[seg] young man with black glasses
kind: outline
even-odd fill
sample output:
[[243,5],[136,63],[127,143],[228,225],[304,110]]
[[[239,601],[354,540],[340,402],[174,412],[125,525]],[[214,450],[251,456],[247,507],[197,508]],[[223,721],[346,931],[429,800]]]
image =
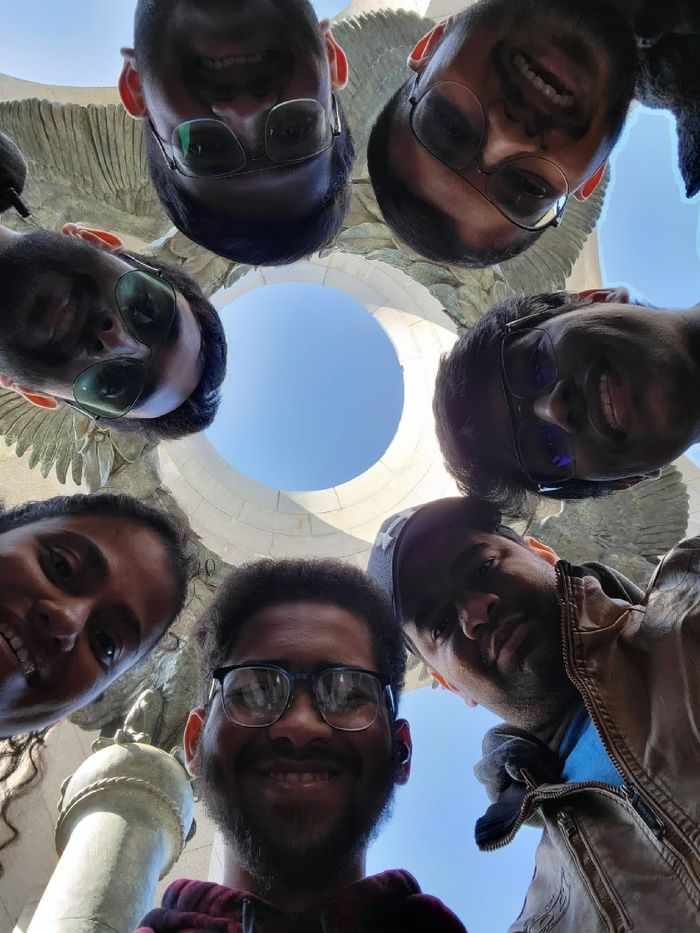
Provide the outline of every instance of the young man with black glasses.
[[219,255],[244,263],[267,265],[290,262],[311,254],[329,242],[339,231],[349,203],[354,147],[337,93],[348,81],[348,61],[333,37],[327,19],[319,24],[309,0],[249,0],[239,3],[204,0],[139,0],[136,11],[134,49],[122,49],[125,64],[118,84],[123,104],[132,117],[144,118],[149,172],[163,207],[176,226],[190,238]]
[[433,402],[438,439],[448,467],[462,489],[486,497],[512,516],[526,510],[531,493],[565,500],[606,495],[651,477],[700,439],[700,408],[697,401],[700,382],[700,316],[698,307],[669,311],[631,303],[625,288],[574,293],[560,293],[510,298],[490,310],[460,339],[439,365]]
[[414,879],[402,870],[365,878],[366,847],[386,817],[396,785],[406,783],[410,774],[411,740],[408,723],[396,717],[405,664],[405,651],[400,630],[384,597],[359,570],[335,561],[261,561],[232,572],[197,625],[202,706],[191,712],[185,731],[185,759],[205,804],[225,840],[223,885],[185,880],[172,883],[161,906],[147,914],[138,933],[219,928],[244,933],[411,933],[460,933],[465,928],[442,903],[422,893]]
[[[506,260],[529,248],[545,229],[560,224],[569,199],[589,197],[603,177],[606,160],[618,138],[635,91],[640,100],[675,110],[679,117],[681,160],[689,196],[698,190],[698,144],[692,139],[700,90],[692,63],[697,52],[697,39],[673,36],[674,30],[698,29],[672,9],[689,3],[666,4],[661,17],[657,0],[479,0],[441,22],[420,39],[409,56],[408,66],[414,73],[390,99],[372,129],[368,149],[369,172],[384,218],[398,238],[427,259],[465,266],[486,266]],[[637,44],[642,40],[654,47],[638,55]]]
[[54,409],[63,401],[118,429],[137,429],[159,438],[174,438],[202,430],[212,422],[219,403],[219,391],[225,375],[226,343],[219,315],[190,277],[149,257],[139,257],[126,252],[116,235],[68,223],[60,233],[36,228],[22,234],[0,225],[0,286],[5,312],[0,323],[0,385],[14,390],[39,408]]

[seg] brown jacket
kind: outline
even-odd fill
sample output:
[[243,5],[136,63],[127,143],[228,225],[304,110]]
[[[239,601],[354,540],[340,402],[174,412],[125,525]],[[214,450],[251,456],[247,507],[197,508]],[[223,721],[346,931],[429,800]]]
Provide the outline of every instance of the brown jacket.
[[696,933],[700,928],[700,538],[685,541],[668,553],[655,573],[640,606],[606,597],[598,581],[561,561],[557,566],[565,663],[569,677],[581,695],[606,750],[626,782],[622,789],[598,782],[561,783],[559,757],[531,734],[506,726],[491,731],[484,742],[487,757],[476,769],[495,803],[477,824],[477,841],[481,849],[493,849],[509,843],[522,823],[539,816],[545,827],[536,858],[536,869],[520,916],[510,929],[511,933],[620,933],[633,930],[648,933]]

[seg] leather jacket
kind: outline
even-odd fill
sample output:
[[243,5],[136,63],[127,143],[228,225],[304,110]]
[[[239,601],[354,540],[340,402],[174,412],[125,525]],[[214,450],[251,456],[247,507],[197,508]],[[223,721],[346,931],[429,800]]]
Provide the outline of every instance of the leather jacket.
[[508,844],[523,823],[538,819],[545,829],[536,856],[536,867],[523,909],[509,933],[624,933],[628,931],[687,933],[700,930],[700,538],[693,538],[672,549],[657,568],[639,606],[606,596],[597,580],[562,561],[557,566],[558,594],[561,609],[563,653],[567,674],[581,696],[604,747],[626,783],[621,788],[595,781],[563,783],[559,755],[533,735],[507,725],[488,732],[484,744],[485,759],[475,769],[494,803],[476,825],[477,844],[485,851]]

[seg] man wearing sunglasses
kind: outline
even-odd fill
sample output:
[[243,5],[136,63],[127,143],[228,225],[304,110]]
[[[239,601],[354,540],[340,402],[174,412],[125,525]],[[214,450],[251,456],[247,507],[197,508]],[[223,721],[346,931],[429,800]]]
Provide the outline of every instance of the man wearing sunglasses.
[[140,430],[156,437],[173,438],[200,431],[212,421],[218,407],[220,386],[225,374],[226,342],[219,316],[195,283],[183,272],[126,252],[116,235],[70,223],[59,233],[39,229],[22,234],[0,226],[0,283],[5,311],[0,324],[0,383],[41,408],[54,409],[63,401],[115,428]]
[[510,843],[525,822],[544,829],[524,907],[510,931],[609,933],[626,930],[655,931],[670,928],[681,933],[696,930],[700,887],[700,799],[697,792],[700,752],[697,736],[697,698],[700,679],[698,628],[700,538],[685,541],[667,553],[645,593],[609,567],[594,562],[575,567],[560,559],[550,548],[503,525],[497,509],[475,499],[457,497],[434,501],[391,517],[383,525],[370,557],[368,572],[391,599],[411,651],[422,659],[437,682],[461,697],[470,708],[480,704],[507,721],[486,733],[476,775],[486,786],[492,804],[476,825],[476,843],[485,853]]
[[176,880],[165,894],[162,907],[148,913],[137,933],[218,928],[245,933],[331,933],[464,933],[464,927],[439,900],[422,894],[414,879],[402,870],[365,878],[366,848],[387,812],[396,786],[409,780],[412,741],[407,721],[396,718],[405,665],[405,652],[399,627],[383,597],[360,570],[335,561],[262,561],[235,570],[223,584],[195,629],[203,706],[190,712],[184,739],[187,768],[195,776],[201,797],[224,839],[223,884]]
[[424,257],[463,266],[484,266],[506,260],[528,248],[544,229],[560,224],[569,198],[589,198],[604,174],[606,159],[620,133],[634,92],[637,58],[632,23],[633,2],[604,0],[481,0],[437,25],[415,45],[407,64],[415,74],[389,101],[372,130],[368,151],[369,172],[385,219],[398,238]]
[[498,504],[509,515],[526,511],[531,493],[565,500],[606,495],[651,477],[700,439],[700,411],[697,388],[700,383],[700,317],[698,308],[669,311],[632,304],[625,288],[563,293],[511,298],[490,310],[457,343],[439,365],[434,400],[437,433],[447,466],[463,490],[470,490]]
[[352,138],[336,93],[348,80],[348,61],[330,32],[328,21],[318,22],[309,0],[248,0],[238,3],[204,0],[139,0],[136,11],[134,49],[122,49],[125,64],[118,84],[123,104],[131,116],[144,118],[149,172],[165,212],[183,233],[215,253],[242,263],[272,265],[301,259],[324,246],[339,232],[349,202],[351,169],[354,157]]

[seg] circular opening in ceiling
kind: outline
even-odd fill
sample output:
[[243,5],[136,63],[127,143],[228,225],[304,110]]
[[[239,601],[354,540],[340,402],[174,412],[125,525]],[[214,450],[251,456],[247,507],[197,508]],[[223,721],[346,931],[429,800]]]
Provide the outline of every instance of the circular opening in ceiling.
[[246,294],[221,311],[230,352],[222,402],[215,423],[206,431],[209,441],[232,467],[263,485],[288,491],[318,490],[342,484],[360,475],[381,458],[396,433],[403,407],[403,373],[394,346],[382,327],[363,305],[337,290],[319,285],[291,283],[266,286]]

